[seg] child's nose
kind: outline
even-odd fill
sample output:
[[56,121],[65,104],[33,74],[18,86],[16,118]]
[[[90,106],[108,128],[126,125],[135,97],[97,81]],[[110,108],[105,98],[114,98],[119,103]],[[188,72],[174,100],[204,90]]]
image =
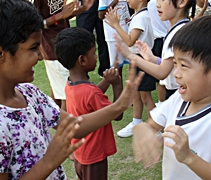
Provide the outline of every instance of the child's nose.
[[181,78],[181,75],[180,68],[176,67],[178,68],[174,68],[174,69],[173,72],[174,70],[173,74],[176,79]]
[[38,56],[38,60],[43,60],[44,57],[40,48],[39,49]]

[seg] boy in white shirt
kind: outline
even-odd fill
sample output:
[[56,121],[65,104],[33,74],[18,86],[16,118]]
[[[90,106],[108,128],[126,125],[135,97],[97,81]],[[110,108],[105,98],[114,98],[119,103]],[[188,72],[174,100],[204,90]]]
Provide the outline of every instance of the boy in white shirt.
[[[164,180],[175,180],[182,179],[189,180],[210,179],[211,175],[211,154],[209,150],[211,149],[211,120],[211,60],[211,46],[209,46],[211,39],[210,23],[211,19],[211,16],[204,16],[187,24],[177,31],[177,32],[170,42],[169,47],[173,47],[174,55],[174,76],[179,86],[179,88],[169,99],[165,101],[158,107],[151,111],[151,118],[145,123],[141,123],[134,127],[133,144],[136,162],[142,161],[146,168],[158,161],[163,150],[162,176]],[[162,142],[164,139],[164,149],[162,146]]]
[[[99,18],[103,20],[105,17],[106,12],[107,12],[110,7],[114,8],[114,7],[116,8],[118,13],[120,16],[120,20],[119,24],[126,32],[128,29],[127,21],[128,23],[130,16],[128,5],[126,0],[120,0],[122,1],[116,0],[99,0],[99,4],[98,13]],[[119,73],[121,77],[122,75],[122,68],[125,63],[128,63],[122,55],[123,54],[118,53],[115,47],[115,42],[116,42],[113,36],[114,33],[116,33],[115,29],[114,29],[107,24],[108,23],[103,22],[104,27],[105,39],[107,43],[108,47],[110,62],[110,64],[111,68],[114,64],[116,56],[118,55],[119,65]]]

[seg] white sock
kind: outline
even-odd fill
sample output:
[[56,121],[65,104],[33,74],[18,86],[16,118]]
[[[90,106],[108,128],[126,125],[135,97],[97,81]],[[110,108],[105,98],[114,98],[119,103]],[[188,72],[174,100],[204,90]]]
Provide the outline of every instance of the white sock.
[[142,122],[142,119],[133,118],[133,124],[136,125]]

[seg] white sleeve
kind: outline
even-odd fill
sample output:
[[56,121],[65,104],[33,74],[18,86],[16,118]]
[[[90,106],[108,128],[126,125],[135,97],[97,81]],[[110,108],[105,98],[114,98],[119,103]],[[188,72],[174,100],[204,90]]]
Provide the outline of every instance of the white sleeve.
[[161,103],[159,106],[150,111],[150,114],[152,118],[155,122],[161,126],[165,127],[170,125],[174,125],[175,123],[176,118],[183,101],[180,94],[179,94],[177,90],[170,98]]

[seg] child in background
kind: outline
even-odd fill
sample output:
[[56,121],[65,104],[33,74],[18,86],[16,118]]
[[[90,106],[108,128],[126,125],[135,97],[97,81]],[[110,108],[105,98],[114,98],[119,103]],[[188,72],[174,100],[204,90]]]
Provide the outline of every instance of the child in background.
[[[109,8],[105,16],[106,18],[105,22],[115,29],[120,37],[125,43],[129,48],[131,52],[135,54],[136,52],[135,42],[138,40],[147,43],[150,48],[152,48],[154,43],[154,36],[148,11],[147,6],[148,0],[142,0],[144,1],[136,0],[128,0],[129,8],[134,9],[135,13],[131,17],[128,23],[128,31],[125,31],[119,24],[119,15],[116,9]],[[121,130],[116,133],[120,137],[128,137],[132,135],[132,129],[134,126],[142,121],[143,106],[145,105],[147,113],[149,117],[149,111],[153,109],[155,105],[150,92],[156,89],[156,79],[146,73],[145,74],[136,94],[134,98],[133,105],[133,120],[125,127]],[[140,71],[139,67],[136,72]]]
[[138,51],[143,57],[138,56],[130,52],[126,46],[121,42],[116,35],[117,44],[116,44],[118,51],[122,53],[127,59],[136,61],[136,65],[144,71],[158,79],[161,80],[160,83],[161,85],[165,85],[166,91],[166,99],[172,95],[179,87],[173,75],[173,59],[174,55],[172,49],[168,46],[170,41],[176,32],[190,20],[187,18],[189,10],[192,6],[192,17],[194,16],[195,10],[195,0],[187,0],[181,1],[177,0],[175,1],[173,0],[169,2],[169,0],[158,0],[156,4],[157,10],[161,20],[170,20],[170,28],[167,34],[164,39],[164,43],[162,51],[162,58],[154,56],[147,44],[142,42],[138,40],[136,44]]
[[[150,17],[153,30],[154,34],[154,45],[152,49],[152,53],[156,56],[161,57],[163,44],[163,40],[167,33],[170,26],[170,22],[168,20],[166,21],[161,21],[158,15],[158,13],[156,7],[156,0],[150,0],[147,6]],[[158,106],[161,101],[162,103],[165,99],[166,90],[164,86],[159,83],[159,80],[157,80],[157,86],[158,102],[154,104],[157,106]]]
[[[170,180],[198,180],[200,179],[209,180],[211,176],[211,152],[209,151],[211,148],[211,66],[211,48],[210,44],[211,40],[211,16],[203,16],[183,26],[175,35],[168,46],[173,47],[174,55],[174,76],[180,87],[169,99],[162,103],[159,107],[155,108],[151,111],[151,119],[149,119],[147,123],[142,123],[134,127],[133,144],[136,162],[142,161],[146,167],[157,162],[163,149],[162,175],[163,179]],[[164,139],[164,148],[161,147]],[[159,131],[164,130],[163,134]]]
[[[95,38],[93,34],[82,28],[76,27],[74,28],[68,28],[60,32],[56,38],[55,47],[55,52],[59,61],[65,68],[69,70],[70,75],[65,89],[67,106],[67,112],[77,116],[94,112],[102,108],[111,104],[108,98],[104,93],[106,89],[102,90],[96,85],[88,80],[87,73],[95,69],[97,60]],[[87,142],[81,148],[74,152],[75,161],[74,159],[75,168],[78,178],[82,180],[90,179],[91,180],[107,180],[107,157],[116,153],[116,148],[114,136],[111,123],[108,124],[84,137]],[[118,98],[121,93],[122,89],[121,77],[119,76],[117,68],[111,68],[103,72],[104,79],[100,83],[100,87],[107,87],[110,83],[113,88],[113,92],[114,102]],[[71,144],[75,144],[80,139],[72,139]],[[114,119],[121,120],[123,114],[121,114]]]
[[[126,0],[99,0],[99,4],[98,13],[99,18],[103,20],[105,17],[106,12],[107,12],[110,7],[114,8],[114,7],[116,8],[119,15],[120,15],[120,19],[119,23],[122,28],[127,32],[128,28],[127,23],[130,17],[130,15],[127,2]],[[122,78],[122,69],[124,64],[127,63],[122,55],[116,51],[115,44],[115,40],[113,36],[113,35],[116,31],[106,23],[104,21],[103,23],[104,27],[105,39],[107,43],[108,47],[110,62],[110,66],[113,67],[116,57],[118,54],[119,68],[119,73]]]
[[[39,61],[43,59],[40,49],[40,45],[42,36],[43,24],[43,19],[32,4],[24,0],[0,0],[0,28],[1,26],[0,36],[0,114],[0,180],[15,180],[19,178],[23,180],[52,179],[58,179],[63,180],[67,178],[60,164],[76,149],[85,141],[83,139],[74,145],[70,145],[71,137],[81,138],[107,124],[125,110],[131,106],[134,92],[136,91],[137,86],[140,82],[140,78],[134,78],[135,74],[134,65],[129,75],[129,79],[123,92],[116,102],[98,111],[76,118],[59,108],[50,97],[41,92],[38,88],[28,82],[34,81],[34,72],[33,68]],[[49,128],[53,128],[57,129],[55,136],[51,140]]]

